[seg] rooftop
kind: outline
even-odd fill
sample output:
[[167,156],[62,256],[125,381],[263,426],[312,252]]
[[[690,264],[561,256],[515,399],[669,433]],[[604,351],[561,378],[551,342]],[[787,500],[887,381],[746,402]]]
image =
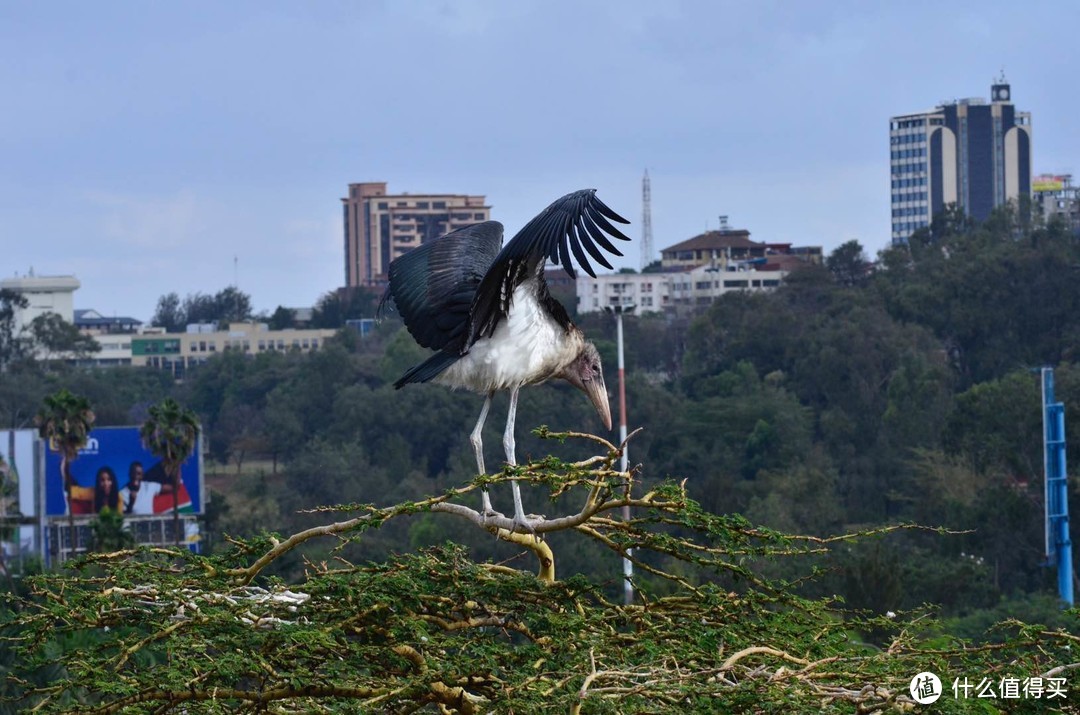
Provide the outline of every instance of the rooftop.
[[754,241],[749,238],[750,234],[747,230],[717,230],[709,231],[663,249],[662,252],[698,250],[717,250],[731,248],[765,248],[766,244]]

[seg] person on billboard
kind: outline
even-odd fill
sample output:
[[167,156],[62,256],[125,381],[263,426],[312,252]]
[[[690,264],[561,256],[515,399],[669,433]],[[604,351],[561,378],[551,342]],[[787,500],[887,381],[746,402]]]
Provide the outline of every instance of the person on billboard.
[[121,506],[120,493],[115,473],[111,467],[103,466],[98,469],[95,479],[94,494],[94,512],[98,513],[107,508],[119,513]]
[[121,491],[124,513],[136,515],[150,515],[155,513],[153,506],[155,496],[166,493],[171,493],[171,485],[150,481],[144,481],[144,468],[141,462],[133,461],[129,468],[129,478],[127,486]]
[[92,513],[96,500],[97,485],[89,487],[80,485],[72,474],[69,460],[63,460],[62,465],[65,487],[65,491],[68,501],[68,508],[71,514],[87,514]]

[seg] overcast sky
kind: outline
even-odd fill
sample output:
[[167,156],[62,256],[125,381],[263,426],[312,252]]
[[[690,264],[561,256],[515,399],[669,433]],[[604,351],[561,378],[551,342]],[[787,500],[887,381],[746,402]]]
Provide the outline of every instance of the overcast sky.
[[[855,238],[872,254],[887,244],[889,231],[888,120],[892,115],[929,109],[945,99],[989,96],[989,84],[1004,69],[1018,107],[1032,113],[1035,172],[1080,172],[1080,2],[908,2],[575,0],[373,0],[281,2],[15,2],[0,0],[0,276],[74,274],[81,282],[74,305],[148,321],[161,294],[214,293],[235,281],[259,310],[309,305],[344,281],[341,201],[350,182],[387,181],[390,191],[484,194],[510,235],[558,195],[592,186],[611,207],[634,221],[629,235],[640,238],[642,171],[652,178],[652,220],[657,250],[717,226],[720,213],[758,240],[834,247]],[[632,246],[624,265],[639,266],[639,248]]]

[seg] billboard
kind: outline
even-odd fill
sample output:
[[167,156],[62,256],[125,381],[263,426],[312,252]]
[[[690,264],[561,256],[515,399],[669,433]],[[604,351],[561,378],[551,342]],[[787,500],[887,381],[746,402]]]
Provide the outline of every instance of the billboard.
[[1060,175],[1050,175],[1044,174],[1033,177],[1033,190],[1037,192],[1050,191],[1059,191],[1065,188],[1072,176]]
[[[171,515],[173,508],[172,482],[167,478],[161,461],[143,446],[136,426],[92,429],[87,445],[70,465],[70,484],[66,484],[61,471],[60,454],[46,446],[45,453],[45,513],[49,516],[65,516],[70,512],[75,516],[96,514],[104,507],[118,508],[127,516]],[[180,513],[202,514],[204,509],[200,437],[193,455],[181,465],[181,483],[177,498]]]

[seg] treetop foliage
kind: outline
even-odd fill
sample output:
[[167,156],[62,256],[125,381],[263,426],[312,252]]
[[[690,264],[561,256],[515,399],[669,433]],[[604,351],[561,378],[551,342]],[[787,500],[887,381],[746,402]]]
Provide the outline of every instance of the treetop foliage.
[[187,295],[182,302],[177,293],[171,292],[160,297],[150,325],[165,328],[167,332],[182,332],[188,324],[211,323],[222,327],[232,322],[239,322],[252,319],[252,305],[250,296],[234,286],[229,286],[212,295],[199,292]]
[[[685,486],[667,481],[645,492],[632,474],[615,471],[618,449],[574,464],[545,459],[431,498],[385,508],[357,505],[340,508],[360,515],[283,538],[271,534],[233,542],[218,555],[204,557],[163,549],[124,550],[82,558],[72,574],[46,574],[32,579],[34,598],[16,618],[22,634],[14,646],[27,674],[52,668],[53,678],[37,687],[28,678],[20,695],[39,712],[73,713],[184,712],[527,712],[615,713],[748,711],[867,712],[912,705],[907,685],[917,671],[967,672],[994,677],[1054,676],[1073,666],[1069,647],[1076,638],[1064,632],[1015,622],[1001,625],[997,644],[979,645],[941,636],[931,612],[878,616],[850,611],[834,599],[803,599],[786,582],[761,576],[760,565],[775,559],[793,559],[892,531],[897,526],[827,539],[793,537],[753,526],[740,517],[711,515],[686,496]],[[598,584],[580,575],[557,581],[543,562],[552,552],[543,541],[475,521],[458,499],[484,484],[495,487],[514,476],[548,488],[554,500],[587,493],[581,520],[558,527],[635,562],[638,600],[631,606],[613,602]],[[538,575],[513,562],[479,564],[459,545],[445,544],[367,564],[351,563],[339,554],[346,542],[365,538],[394,520],[424,514],[463,518],[538,557]],[[304,542],[334,536],[340,545],[327,559],[307,563],[303,577],[289,584],[264,574],[267,566]],[[852,638],[855,630],[875,631],[886,647],[876,648]],[[628,502],[636,508],[631,522],[612,518]]]

